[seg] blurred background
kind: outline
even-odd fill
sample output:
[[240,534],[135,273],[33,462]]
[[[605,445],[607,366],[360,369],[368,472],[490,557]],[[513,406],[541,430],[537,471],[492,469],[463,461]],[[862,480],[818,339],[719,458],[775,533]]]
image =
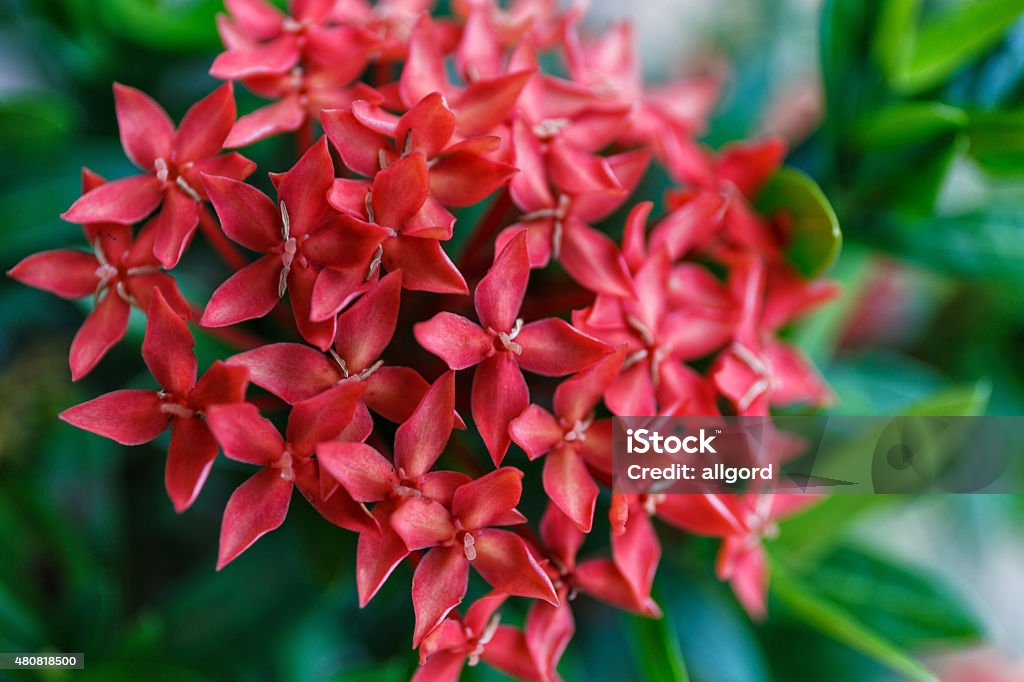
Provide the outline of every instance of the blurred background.
[[[650,80],[711,69],[726,76],[723,97],[704,139],[711,144],[772,133],[791,141],[790,163],[815,177],[838,212],[845,250],[830,275],[844,284],[845,297],[789,333],[815,359],[837,394],[836,414],[1024,414],[1024,2],[1013,0],[936,1],[896,0],[659,1],[630,3],[594,0],[588,27],[596,31],[631,17]],[[87,670],[40,675],[46,680],[402,680],[413,668],[408,568],[404,566],[365,612],[356,606],[353,570],[354,540],[296,502],[283,529],[267,536],[221,574],[213,571],[222,505],[245,472],[220,461],[194,508],[177,517],[162,488],[165,440],[129,450],[58,422],[57,411],[105,391],[143,381],[140,322],[86,381],[70,384],[66,351],[86,308],[2,279],[0,283],[0,651],[86,651]],[[950,681],[1024,680],[1024,499],[1020,496],[839,496],[786,523],[769,550],[793,573],[773,588],[768,622],[752,624],[713,573],[714,542],[665,533],[666,554],[655,592],[668,618],[655,626],[581,598],[577,611],[578,634],[559,670],[566,679],[675,679],[665,658],[679,655],[693,681],[902,680],[892,669],[912,655]],[[147,90],[176,118],[217,84],[205,73],[219,46],[214,23],[220,0],[0,0],[0,266],[5,271],[30,252],[81,244],[80,229],[57,218],[78,195],[81,165],[113,178],[131,172],[118,142],[110,84],[115,80]],[[185,295],[201,300],[223,275],[199,253],[190,263]],[[266,172],[290,166],[290,139],[261,143],[245,152]],[[200,365],[224,353],[212,340],[199,340]],[[503,679],[485,666],[467,669],[465,680]],[[652,173],[642,192],[659,193],[667,181]],[[239,89],[240,110],[250,111],[258,102]]]

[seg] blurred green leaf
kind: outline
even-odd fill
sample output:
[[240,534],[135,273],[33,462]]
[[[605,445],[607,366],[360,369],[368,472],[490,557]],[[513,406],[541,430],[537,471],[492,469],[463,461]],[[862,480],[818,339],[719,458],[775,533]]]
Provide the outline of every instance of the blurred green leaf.
[[801,273],[809,277],[820,275],[834,263],[841,248],[842,236],[837,217],[826,197],[814,181],[804,173],[790,168],[783,168],[770,179],[757,198],[757,209],[766,215],[781,214],[789,218],[790,240],[787,250],[788,257]]
[[878,148],[899,147],[959,131],[968,124],[969,116],[961,109],[936,102],[903,102],[877,110],[865,116],[855,128],[857,140],[862,146]]
[[1024,110],[1016,109],[972,113],[969,120],[968,133],[969,146],[968,153],[982,168],[991,173],[1015,175],[1024,174]]
[[991,395],[991,386],[989,382],[983,380],[972,384],[952,387],[945,389],[909,406],[902,410],[901,414],[909,416],[975,416],[984,414]]
[[633,646],[639,669],[644,671],[645,678],[651,682],[689,682],[690,678],[687,671],[680,648],[677,634],[670,615],[666,613],[659,619],[646,618],[638,616],[630,616],[630,627]]
[[773,593],[791,613],[839,641],[879,661],[915,682],[940,682],[935,675],[903,651],[870,629],[844,609],[823,597],[808,585],[795,579],[779,561],[773,561],[771,587]]
[[41,154],[50,151],[67,139],[74,129],[80,114],[74,102],[67,96],[56,92],[42,91],[21,93],[0,103],[0,149],[21,154]]
[[215,25],[215,16],[223,7],[221,0],[98,0],[101,15],[110,29],[122,37],[147,47],[184,52],[213,50],[219,46]]
[[1024,11],[1024,0],[978,0],[954,4],[920,26],[917,26],[922,0],[887,0],[880,18],[876,36],[877,56],[891,86],[896,90],[906,93],[918,93],[937,85],[967,61],[975,57],[994,44]]
[[966,644],[979,640],[984,633],[983,625],[961,595],[945,582],[918,569],[860,550],[844,547],[831,553],[806,573],[805,581],[821,595],[841,607],[858,620],[901,647],[914,647],[926,644]]

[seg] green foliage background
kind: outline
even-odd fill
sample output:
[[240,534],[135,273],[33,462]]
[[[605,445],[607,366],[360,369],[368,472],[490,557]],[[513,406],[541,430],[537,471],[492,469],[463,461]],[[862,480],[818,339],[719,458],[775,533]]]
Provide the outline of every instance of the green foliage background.
[[[220,511],[244,471],[221,460],[194,509],[176,517],[161,487],[165,441],[129,450],[72,429],[54,418],[58,410],[111,388],[146,380],[138,352],[140,326],[79,386],[69,383],[65,353],[84,308],[0,279],[0,651],[85,651],[85,672],[39,674],[45,680],[401,680],[411,672],[409,578],[404,566],[365,612],[355,605],[352,536],[328,525],[297,501],[283,530],[267,536],[221,574],[213,571]],[[1024,414],[1024,0],[952,2],[832,0],[814,20],[826,104],[822,123],[791,155],[790,163],[818,182],[843,225],[845,249],[830,274],[846,286],[845,299],[790,333],[816,359],[839,396],[836,413]],[[937,653],[990,640],[994,630],[1022,635],[972,580],[998,572],[993,547],[1023,542],[1024,507],[1019,497],[916,499],[840,496],[787,523],[771,548],[774,572],[769,622],[753,625],[712,573],[714,543],[664,531],[665,559],[655,590],[667,619],[644,622],[581,598],[576,607],[579,632],[560,669],[565,679],[760,681],[931,679]],[[216,84],[205,72],[218,44],[213,22],[219,0],[5,0],[0,5],[0,259],[4,271],[32,251],[80,244],[80,230],[56,217],[77,195],[82,164],[113,178],[131,172],[117,141],[109,83],[114,80],[144,88],[176,117]],[[737,6],[758,29],[754,41],[731,41],[725,3],[721,30],[708,37],[734,64],[733,84],[707,138],[713,144],[752,134],[787,76],[775,57],[791,49],[797,22],[809,29],[803,3],[780,1]],[[830,254],[831,244],[815,226],[823,209],[813,185],[792,174],[779,179],[764,201],[798,207],[809,225],[803,254],[812,269]],[[886,322],[889,333],[858,345],[847,338],[860,299],[873,296],[879,272],[897,272],[903,306]],[[907,538],[901,519],[919,512],[946,551],[974,553],[976,573],[936,570],[935,557]],[[188,296],[201,300],[222,277],[213,260],[199,253],[183,286]],[[249,149],[263,172],[290,166],[290,139]],[[199,339],[200,364],[224,352],[213,340]],[[502,679],[483,666],[467,670],[467,680]],[[1003,637],[996,644],[1020,654],[1024,641]],[[256,102],[240,92],[240,108],[250,110]],[[658,192],[663,181],[649,177],[647,190]]]

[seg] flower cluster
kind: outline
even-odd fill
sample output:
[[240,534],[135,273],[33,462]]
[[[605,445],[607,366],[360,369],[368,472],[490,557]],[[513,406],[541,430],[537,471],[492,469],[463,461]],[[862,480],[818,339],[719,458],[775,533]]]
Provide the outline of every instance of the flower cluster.
[[[830,391],[803,354],[777,336],[780,328],[836,294],[833,284],[800,276],[786,261],[787,222],[757,213],[752,200],[780,165],[785,149],[778,140],[740,143],[715,153],[694,140],[717,95],[716,79],[695,77],[655,87],[643,85],[630,29],[623,24],[590,41],[578,29],[582,11],[545,0],[462,0],[447,18],[432,17],[427,0],[292,0],[288,16],[261,0],[229,0],[217,24],[225,46],[210,73],[227,82],[190,109],[176,129],[161,107],[137,89],[114,85],[117,117],[125,153],[142,173],[108,182],[84,170],[82,196],[62,217],[82,225],[90,249],[36,253],[11,269],[10,277],[69,299],[92,296],[95,306],[70,347],[71,378],[80,380],[124,336],[132,306],[148,320],[141,355],[159,388],[116,391],[64,411],[63,420],[126,445],[145,443],[170,428],[165,484],[179,513],[194,502],[218,454],[257,468],[227,501],[220,533],[219,569],[284,522],[294,487],[328,521],[359,535],[355,567],[360,605],[366,605],[401,562],[410,562],[419,680],[450,680],[481,659],[523,680],[555,680],[558,661],[574,632],[572,601],[581,592],[625,610],[657,618],[651,587],[661,554],[657,523],[723,539],[718,570],[752,615],[764,613],[767,570],[760,540],[810,497],[611,495],[611,415],[766,415],[773,406],[827,403]],[[185,301],[173,276],[198,228],[232,271],[201,307]],[[231,148],[294,132],[300,157],[289,171],[271,175],[273,198],[245,182],[256,166]],[[520,513],[525,461],[544,457],[541,481],[548,505],[540,520]],[[239,346],[239,353],[212,364],[199,379],[190,326]],[[665,197],[661,218],[648,227],[655,204],[635,195],[651,163],[660,165],[678,186]],[[523,628],[498,623],[503,605],[511,596],[531,600]],[[271,101],[236,120],[234,84]],[[611,541],[586,550],[598,512],[611,518]],[[491,590],[461,611],[472,567]],[[283,433],[259,411],[288,414]],[[490,459],[474,453],[475,431]],[[265,324],[228,329],[270,315]],[[279,343],[262,340],[274,328]]]

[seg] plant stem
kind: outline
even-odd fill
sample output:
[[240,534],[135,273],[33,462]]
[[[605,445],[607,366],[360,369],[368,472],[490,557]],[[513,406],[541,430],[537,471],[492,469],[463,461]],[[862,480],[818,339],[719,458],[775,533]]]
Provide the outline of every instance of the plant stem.
[[202,233],[224,263],[234,271],[240,270],[248,265],[248,260],[223,233],[205,203],[199,203],[199,226]]

